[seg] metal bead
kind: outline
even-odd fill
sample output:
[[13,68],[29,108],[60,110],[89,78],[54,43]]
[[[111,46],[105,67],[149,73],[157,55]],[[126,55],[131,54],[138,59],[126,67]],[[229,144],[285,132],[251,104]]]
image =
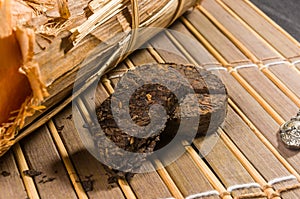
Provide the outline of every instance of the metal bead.
[[287,148],[294,149],[300,149],[300,111],[299,111],[296,117],[291,118],[290,120],[283,124],[280,128],[280,135],[281,139],[286,146]]

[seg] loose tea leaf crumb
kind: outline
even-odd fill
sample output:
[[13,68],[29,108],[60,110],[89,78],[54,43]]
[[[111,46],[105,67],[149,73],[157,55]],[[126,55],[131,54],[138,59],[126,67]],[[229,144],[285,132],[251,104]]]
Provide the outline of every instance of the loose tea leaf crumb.
[[86,122],[85,125],[84,123],[82,127],[87,129],[88,127],[89,129],[89,126]]
[[64,125],[60,126],[58,126],[56,127],[58,131],[59,132],[60,132],[64,129]]
[[4,171],[2,171],[1,174],[3,177],[7,177],[10,176],[10,172]]
[[52,177],[47,178],[47,176],[45,177],[44,175],[42,178],[38,183],[40,183],[41,185],[41,183],[45,184],[45,183],[54,181],[56,178]]
[[83,188],[85,191],[86,192],[93,191],[93,186],[94,180],[89,179],[81,181],[81,183],[83,187]]
[[24,171],[23,172],[23,173],[25,176],[34,177],[38,176],[42,174],[42,172],[34,170],[26,170]]
[[42,182],[44,183],[51,182],[55,180],[57,178],[51,177],[49,178],[47,178],[47,179]]

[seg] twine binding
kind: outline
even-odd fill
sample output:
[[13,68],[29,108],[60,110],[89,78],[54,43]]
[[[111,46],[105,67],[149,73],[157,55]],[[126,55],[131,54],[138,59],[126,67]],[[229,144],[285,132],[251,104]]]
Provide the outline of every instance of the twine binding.
[[245,65],[240,65],[232,68],[228,71],[230,72],[228,73],[237,72],[238,69],[247,68],[253,67],[257,68],[259,67],[255,64],[243,64]]
[[297,60],[290,63],[295,66],[295,65],[300,63],[300,60]]
[[264,64],[260,67],[260,71],[261,70],[268,68],[272,66],[274,66],[282,64],[290,64],[290,62],[286,61],[275,61],[277,62],[272,62],[265,64]]
[[248,183],[246,184],[240,184],[231,186],[227,188],[227,191],[230,192],[241,189],[257,188],[260,188],[260,185],[257,183]]
[[[272,179],[272,180],[268,181],[268,183],[262,186],[257,183],[250,183],[231,185],[233,186],[228,187],[226,192],[220,193],[219,192],[215,190],[194,194],[187,197],[184,199],[191,199],[203,197],[207,197],[215,195],[219,195],[222,199],[225,196],[230,195],[233,191],[241,189],[259,188],[264,191],[267,189],[272,188],[273,190],[273,185],[286,181],[297,180],[297,178],[293,175],[288,175],[290,176],[285,176]],[[268,196],[269,198],[280,197],[283,192],[285,192],[300,188],[300,183],[296,183],[298,184],[290,185],[286,186],[276,190]],[[252,193],[248,193],[233,197],[235,198],[233,199],[247,199],[254,198],[267,197],[267,194],[264,192],[256,192]]]
[[185,1],[183,0],[178,0],[178,4],[177,9],[173,17],[173,18],[170,23],[171,24],[179,17],[183,9],[183,8]]
[[184,199],[193,199],[201,197],[207,197],[215,195],[219,195],[219,192],[215,190],[210,190],[212,191],[208,191],[204,192],[191,195],[188,196]]
[[271,186],[274,186],[272,185],[276,184],[287,181],[293,180],[297,180],[297,179],[294,175],[290,175],[288,176],[287,176],[276,178],[272,180],[271,180],[267,183]]
[[213,67],[205,69],[208,71],[220,71],[221,70],[226,71],[228,70],[224,67]]

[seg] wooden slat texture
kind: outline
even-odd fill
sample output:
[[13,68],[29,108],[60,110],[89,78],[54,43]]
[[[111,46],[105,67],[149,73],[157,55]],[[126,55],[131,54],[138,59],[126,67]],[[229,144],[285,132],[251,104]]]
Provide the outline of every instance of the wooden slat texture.
[[227,87],[230,96],[239,107],[245,114],[253,123],[266,138],[270,141],[280,154],[284,157],[293,165],[295,169],[299,172],[297,160],[299,157],[297,152],[287,149],[279,139],[278,136],[279,124],[276,123],[266,112],[254,99],[250,97],[249,93],[248,93],[226,72],[220,72],[222,77],[223,82],[227,85],[231,85]]
[[[218,65],[219,63],[208,51],[201,43],[198,43],[196,39],[192,34],[183,24],[178,22],[174,24],[170,27],[172,31],[167,34],[170,40],[173,42],[176,40],[177,44],[175,44],[175,46],[182,44],[184,44],[184,50],[190,52],[189,54],[192,55],[198,55],[191,57],[195,60],[201,65],[212,64]],[[207,56],[200,56],[202,55],[206,54],[205,55]],[[181,51],[181,53],[183,53],[184,54],[185,53]]]
[[[239,148],[247,157],[251,162],[257,169],[268,181],[277,177],[282,176],[280,177],[291,175],[278,161],[275,157],[273,157],[270,151],[266,149],[260,141],[255,137],[251,131],[233,111],[232,109],[229,109],[227,120],[225,121],[224,130],[236,144]],[[287,193],[286,197],[291,198],[295,197],[300,194],[299,190],[295,190],[295,191]],[[241,131],[244,134],[241,137]],[[292,181],[287,183],[296,183]],[[272,169],[269,168],[272,164]]]
[[[246,48],[244,44],[235,38],[228,30],[224,28],[222,24],[215,22],[218,27],[233,41],[236,46],[232,45],[228,45],[223,47],[223,51],[228,52],[228,54],[235,54],[236,48],[239,47],[241,51],[242,51],[250,58],[255,62],[261,62],[253,54],[251,51]],[[210,48],[211,54],[212,52],[222,64],[226,66],[230,64],[231,66],[242,67],[246,67],[244,66],[250,63],[240,63],[239,61],[231,60],[232,57],[226,58],[225,56],[224,59],[218,51],[219,47],[217,41],[221,39],[226,41],[228,39],[223,36],[219,38],[214,38],[210,40],[210,44],[205,45]],[[265,67],[262,71],[275,85],[279,87],[281,91],[289,97],[295,103],[300,107],[299,99],[289,88],[289,87],[283,84],[280,79],[273,74]],[[257,96],[257,93],[251,88],[249,86],[247,82],[234,72],[234,76],[245,86],[249,88],[246,89],[252,89],[251,91],[252,95],[256,95],[257,98],[261,98],[258,100],[263,103],[265,108],[266,106],[272,116],[273,115],[276,119],[278,121],[282,120],[278,114],[274,112],[271,107],[268,107],[261,97],[262,96]],[[199,35],[202,30],[198,25],[199,24],[195,22],[196,18],[194,18],[194,28],[192,24],[190,29],[197,37],[201,41],[204,39],[199,38]],[[210,29],[218,32],[219,30],[215,28],[213,24],[210,24]],[[188,14],[190,15],[186,15],[187,19],[193,18],[192,14]],[[251,44],[252,40],[249,40],[244,42]],[[205,11],[208,16],[212,18],[211,14]],[[186,19],[183,23],[189,24]],[[255,67],[264,67],[259,64]],[[272,60],[266,60],[266,62],[273,61]],[[239,29],[243,24],[240,24]]]
[[[168,39],[165,33],[161,33],[158,37],[156,37],[149,42],[154,49],[159,55],[164,61],[165,62],[170,63],[174,62],[178,64],[189,64],[189,62],[187,60],[177,48],[174,48],[174,44]],[[170,51],[162,50],[164,49],[168,49]]]
[[300,49],[298,45],[294,42],[288,39],[287,39],[286,35],[281,32],[267,20],[260,15],[248,4],[243,0],[238,3],[237,3],[233,0],[221,0],[238,15],[250,26],[267,41],[271,45],[283,55],[287,58],[295,57],[300,55],[299,52]]
[[[63,127],[60,133],[72,161],[81,181],[89,180],[85,178],[90,175],[93,182],[94,191],[87,192],[89,197],[94,198],[124,198],[122,192],[116,184],[108,184],[108,177],[103,167],[100,162],[93,157],[86,149],[83,144],[75,127],[72,119],[70,119],[72,113],[70,105],[56,117],[54,121],[57,127]],[[80,125],[84,125],[86,123],[82,120]]]
[[[206,141],[210,143],[209,139],[212,139],[211,143],[215,146],[204,157],[209,164],[212,169],[220,179],[224,185],[228,188],[235,185],[242,184],[255,183],[255,181],[235,156],[231,152],[221,139],[213,137],[213,138],[206,137]],[[263,193],[259,188],[243,188],[245,189],[240,189],[232,191],[232,195],[235,197],[250,193],[258,192]],[[201,154],[201,148],[203,140],[202,139],[198,139],[194,141],[195,145]],[[214,139],[218,139],[216,143],[215,143]]]
[[208,42],[216,49],[218,53],[222,55],[227,61],[228,62],[233,65],[236,64],[240,65],[242,63],[248,63],[250,62],[248,58],[243,54],[241,52],[230,40],[219,31],[217,27],[214,26],[212,22],[208,19],[206,17],[204,14],[197,10],[194,11],[194,12],[186,14],[184,16],[190,24],[194,27],[196,31],[203,35]]
[[212,1],[204,1],[201,5],[200,10],[206,14],[215,24],[225,32],[228,33],[227,37],[235,38],[236,45],[237,43],[240,49],[251,59],[255,62],[261,60],[280,60],[281,56],[274,49],[270,48],[268,44],[263,40],[259,38],[248,29],[244,26],[235,18],[227,12],[214,0]]
[[39,192],[40,198],[77,198],[76,194],[73,189],[72,184],[71,184],[66,171],[50,134],[45,125],[39,129],[33,134],[22,141],[21,145],[24,151],[25,156],[27,157],[27,161],[30,169],[40,172],[42,172],[40,175],[33,178]]
[[287,120],[297,113],[298,107],[285,95],[265,76],[257,68],[253,67],[250,68],[243,68],[238,70],[239,74],[265,99],[278,113],[284,120]]
[[[192,159],[191,158],[188,154],[183,154],[181,157],[170,165],[166,167],[166,169],[176,184],[177,186],[185,197],[195,194],[212,190],[214,190],[213,186],[209,184],[209,182],[203,174],[196,166]],[[213,199],[220,198],[217,196],[211,196],[207,198]]]
[[300,74],[299,70],[286,64],[280,64],[276,65],[269,67],[269,70],[277,76],[288,88],[296,94],[299,99],[300,97],[300,86],[299,82]]
[[[27,196],[23,183],[20,177],[20,174],[15,161],[14,158],[13,153],[10,151],[2,157],[1,156],[0,163],[0,182],[1,192],[0,197],[1,199],[12,198],[26,198]],[[13,186],[13,189],[10,188]]]
[[68,152],[65,146],[64,147],[64,143],[59,134],[59,128],[55,126],[55,125],[52,119],[48,121],[47,126],[48,127],[54,140],[58,150],[69,176],[73,186],[79,198],[85,199],[88,198],[88,197],[80,181],[77,173],[73,165]]
[[32,178],[32,177],[25,175],[25,173],[23,171],[29,170],[29,166],[27,163],[26,159],[22,150],[22,149],[18,142],[13,148],[15,158],[17,163],[21,178],[22,178],[24,185],[26,191],[29,198],[33,198],[36,199],[40,198],[36,187]]
[[297,61],[297,63],[296,61],[294,65],[299,71],[300,67],[300,62]]
[[[148,199],[155,198],[158,196],[162,198],[170,198],[173,196],[172,195],[165,184],[164,183],[157,173],[158,172],[149,172],[151,173],[136,174],[129,182],[133,190],[137,196],[139,198],[143,198]],[[146,163],[149,164],[151,163]]]
[[[214,5],[220,9],[220,5],[224,10],[225,12],[223,13],[224,17],[226,12],[228,18],[234,18],[230,19],[231,23],[223,17],[222,19],[217,17],[220,20],[218,21],[213,17],[214,13],[208,13],[204,8],[200,8],[215,24],[228,38],[230,38],[233,43],[248,57],[255,63],[260,63],[261,61],[266,64],[270,62],[281,60],[283,56],[278,56],[278,59],[274,57],[275,58],[260,58],[255,55],[255,53],[251,52],[252,45],[260,55],[262,51],[268,51],[272,52],[276,50],[268,43],[259,35],[246,23],[241,19],[230,9],[223,3],[218,0],[219,5]],[[291,91],[276,77],[267,69],[262,69],[262,72],[269,78],[289,97],[300,107],[299,98]],[[236,27],[240,27],[233,30],[228,31],[233,22],[236,22]],[[254,46],[261,41],[261,39],[265,46]]]

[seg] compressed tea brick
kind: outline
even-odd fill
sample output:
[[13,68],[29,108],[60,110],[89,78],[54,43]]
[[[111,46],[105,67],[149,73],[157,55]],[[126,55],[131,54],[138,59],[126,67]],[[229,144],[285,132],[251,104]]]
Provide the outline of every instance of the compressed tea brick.
[[[195,136],[202,136],[208,134],[214,133],[222,123],[226,115],[227,99],[226,90],[222,82],[218,77],[203,69],[193,66],[189,66],[173,64],[151,64],[142,66],[142,70],[134,69],[125,74],[117,85],[118,92],[107,99],[97,108],[96,112],[99,123],[104,134],[93,133],[96,145],[99,149],[99,156],[106,161],[110,161],[111,157],[108,154],[113,154],[113,168],[120,177],[123,173],[116,170],[130,172],[140,167],[143,162],[147,157],[146,153],[152,152],[163,147],[171,141],[175,137],[180,125],[182,141],[183,141],[192,130],[196,132]],[[124,105],[124,98],[132,87],[137,88],[130,96],[129,103]],[[162,116],[156,114],[158,109],[153,105],[158,105],[163,106],[166,115]],[[182,122],[197,118],[197,114],[200,118],[196,125],[192,125],[188,122]],[[138,154],[125,159],[123,150]],[[192,105],[183,102],[190,102],[196,95],[197,103]],[[114,143],[117,147],[104,143],[107,138]],[[187,81],[183,81],[178,78],[179,73]],[[193,89],[192,93],[187,92],[189,86]],[[147,78],[143,73],[146,69],[148,72]],[[121,129],[117,122],[124,124]],[[132,124],[133,123],[141,128],[135,128]],[[152,132],[153,129],[159,129],[156,133]],[[117,113],[117,118],[114,114],[112,109]],[[151,128],[145,128],[151,124]],[[165,75],[157,76],[160,73]],[[127,113],[131,117],[126,117]],[[148,130],[145,132],[141,130]]]

